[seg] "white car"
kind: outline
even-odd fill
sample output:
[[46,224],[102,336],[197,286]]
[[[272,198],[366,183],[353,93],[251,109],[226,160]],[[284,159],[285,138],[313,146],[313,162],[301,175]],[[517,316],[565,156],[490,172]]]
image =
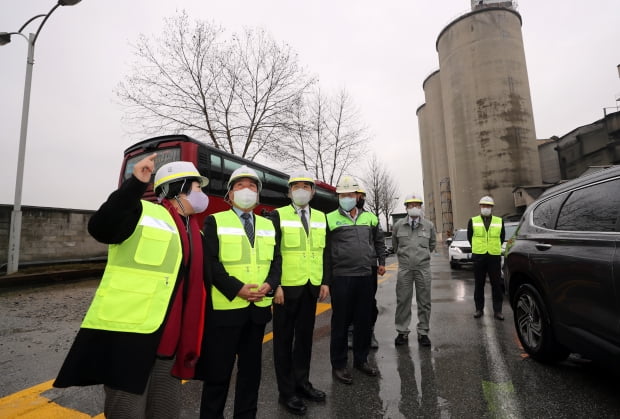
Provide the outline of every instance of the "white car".
[[472,264],[471,253],[471,246],[467,237],[467,229],[457,229],[454,233],[452,238],[448,239],[448,250],[450,266],[453,269],[458,269],[465,264]]

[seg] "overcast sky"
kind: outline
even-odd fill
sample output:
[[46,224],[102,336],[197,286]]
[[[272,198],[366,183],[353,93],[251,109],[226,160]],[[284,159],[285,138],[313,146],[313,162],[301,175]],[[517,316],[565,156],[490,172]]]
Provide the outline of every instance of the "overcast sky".
[[[124,149],[145,137],[128,134],[121,122],[123,110],[116,100],[114,89],[127,73],[133,59],[130,44],[136,41],[139,34],[154,35],[162,30],[163,19],[185,8],[190,17],[211,20],[234,32],[245,26],[266,28],[275,40],[290,44],[308,71],[318,77],[323,90],[333,92],[346,87],[374,138],[367,153],[376,153],[399,183],[401,195],[422,191],[418,122],[414,111],[425,101],[421,82],[439,66],[435,43],[440,31],[454,19],[470,9],[470,0],[389,0],[384,2],[352,0],[314,0],[310,1],[276,0],[247,1],[167,0],[84,0],[76,6],[58,8],[46,23],[36,44],[22,204],[77,209],[96,209],[116,186]],[[620,81],[616,67],[620,62],[620,5],[617,0],[520,0],[518,9],[523,19],[523,35],[538,139],[561,135],[603,117],[603,107],[616,106],[615,96],[620,94]],[[27,51],[27,41],[15,36],[10,44],[0,47],[0,141],[2,149],[0,204],[13,204]],[[17,31],[30,17],[50,11],[54,0],[0,0],[0,32]],[[42,19],[33,22],[27,29],[35,31]]]

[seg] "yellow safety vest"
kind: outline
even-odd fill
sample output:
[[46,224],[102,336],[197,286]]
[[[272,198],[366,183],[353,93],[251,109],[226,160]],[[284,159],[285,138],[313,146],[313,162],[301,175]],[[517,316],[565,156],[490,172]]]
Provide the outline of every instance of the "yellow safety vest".
[[[232,209],[212,215],[216,220],[219,245],[219,259],[229,275],[233,276],[245,284],[258,284],[259,288],[266,280],[273,258],[275,243],[275,230],[271,221],[261,216],[255,215],[255,240],[254,247],[252,247],[238,215]],[[212,285],[212,302],[215,310],[225,310],[243,308],[249,306],[250,302],[237,296],[231,301]],[[271,306],[272,297],[266,297],[262,301],[253,303],[261,307]]]
[[86,328],[135,333],[152,333],[160,327],[166,314],[178,274],[182,257],[182,251],[179,233],[172,217],[165,207],[142,200],[142,214],[132,235],[122,243],[109,245],[108,258],[103,277],[81,327]]
[[500,217],[492,216],[488,231],[485,227],[482,217],[480,215],[472,218],[473,235],[472,240],[472,254],[484,254],[488,253],[492,255],[501,255],[501,245],[502,245],[500,237],[501,236],[502,220]]
[[323,252],[325,247],[326,227],[326,218],[324,213],[313,208],[310,212],[309,235],[305,232],[300,217],[293,206],[289,205],[277,209],[280,217],[282,266],[281,286],[302,286],[309,280],[315,286],[321,284],[323,273]]

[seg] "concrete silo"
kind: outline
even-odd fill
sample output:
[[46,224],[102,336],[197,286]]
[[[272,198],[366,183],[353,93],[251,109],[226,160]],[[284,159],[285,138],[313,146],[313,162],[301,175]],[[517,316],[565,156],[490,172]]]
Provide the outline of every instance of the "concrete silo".
[[521,15],[514,10],[502,7],[488,7],[472,11],[456,19],[443,29],[437,39],[436,45],[439,57],[444,120],[454,222],[454,228],[464,228],[469,218],[477,212],[480,197],[488,194],[493,196],[496,203],[494,214],[501,216],[515,212],[512,191],[516,185],[539,184],[541,180],[529,85],[521,28]]
[[[436,204],[433,186],[434,182],[433,175],[434,169],[433,165],[434,159],[432,153],[430,142],[423,140],[429,137],[429,122],[428,113],[426,104],[422,104],[416,111],[418,122],[422,167],[422,171],[424,195],[424,203],[425,217],[436,225]],[[406,190],[407,194],[418,191],[412,191]],[[403,200],[402,198],[398,205],[402,205]]]
[[[425,95],[426,105],[427,135],[419,138],[421,142],[428,142],[431,151],[433,172],[432,180],[436,219],[435,226],[438,232],[444,235],[448,231],[452,232],[453,228],[450,183],[444,124],[444,114],[442,98],[442,92],[439,69],[429,75],[422,84]],[[424,157],[422,161],[423,166],[430,163]]]

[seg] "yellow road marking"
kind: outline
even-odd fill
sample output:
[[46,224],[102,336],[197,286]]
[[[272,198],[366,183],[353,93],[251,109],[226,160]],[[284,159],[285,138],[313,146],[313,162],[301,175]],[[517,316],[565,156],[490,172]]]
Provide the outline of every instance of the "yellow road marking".
[[[32,419],[44,417],[47,418],[59,418],[76,419],[87,418],[104,419],[103,413],[97,415],[92,417],[87,414],[61,406],[40,394],[52,388],[53,379],[48,381],[4,397],[0,399],[0,418],[9,418]],[[331,304],[327,303],[317,303],[316,314],[317,316],[331,309]],[[273,332],[268,332],[263,339],[263,344],[273,339]],[[397,264],[395,263],[385,267],[389,271],[394,270]],[[388,277],[384,276],[378,280],[379,284],[386,281]]]

